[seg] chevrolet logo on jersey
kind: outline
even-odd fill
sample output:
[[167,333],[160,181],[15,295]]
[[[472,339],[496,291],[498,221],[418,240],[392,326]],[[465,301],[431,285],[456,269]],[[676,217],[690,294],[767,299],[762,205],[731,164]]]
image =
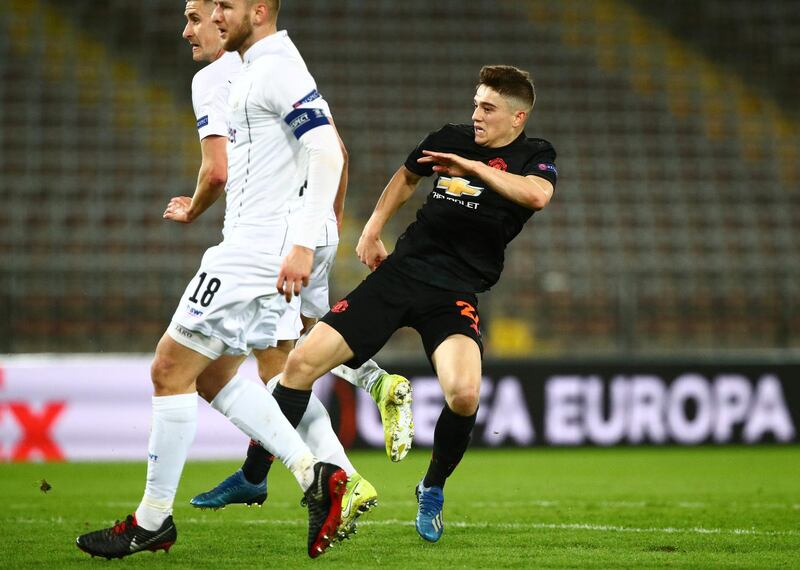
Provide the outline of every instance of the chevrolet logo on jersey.
[[476,197],[480,195],[484,189],[480,187],[471,185],[469,181],[463,178],[457,177],[453,178],[445,177],[440,177],[437,184],[436,189],[440,190],[444,190],[447,195],[458,197]]

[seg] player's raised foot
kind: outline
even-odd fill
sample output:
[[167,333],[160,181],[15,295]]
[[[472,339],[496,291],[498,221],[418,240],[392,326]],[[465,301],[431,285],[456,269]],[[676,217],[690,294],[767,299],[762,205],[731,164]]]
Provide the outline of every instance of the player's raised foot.
[[377,492],[373,485],[358,473],[354,473],[348,480],[342,502],[342,508],[341,523],[337,532],[336,540],[343,540],[349,538],[356,530],[356,520],[361,516],[367,513],[377,505]]
[[104,557],[108,559],[119,558],[143,551],[156,551],[162,549],[168,552],[177,539],[177,532],[172,516],[168,516],[159,529],[150,532],[138,525],[135,514],[131,514],[123,521],[118,521],[114,526],[85,534],[78,537],[76,541],[77,547],[90,555]]
[[421,481],[415,489],[418,505],[418,510],[415,521],[415,526],[418,533],[425,540],[431,542],[437,542],[440,538],[443,532],[443,505],[444,501],[443,490],[441,487],[433,486],[426,488]]
[[314,478],[301,503],[308,508],[309,523],[308,530],[308,555],[312,558],[316,558],[329,548],[336,537],[336,533],[341,523],[342,501],[348,479],[346,473],[336,465],[318,461],[314,466]]
[[378,405],[384,430],[385,443],[387,455],[394,462],[402,461],[411,449],[414,433],[414,427],[411,407],[412,397],[412,390],[410,382],[403,376],[385,373],[381,376],[371,389],[371,395]]
[[248,482],[240,468],[211,490],[200,494],[191,499],[190,504],[196,508],[207,509],[218,509],[230,504],[262,505],[267,497],[267,484],[266,479],[260,484],[255,484]]

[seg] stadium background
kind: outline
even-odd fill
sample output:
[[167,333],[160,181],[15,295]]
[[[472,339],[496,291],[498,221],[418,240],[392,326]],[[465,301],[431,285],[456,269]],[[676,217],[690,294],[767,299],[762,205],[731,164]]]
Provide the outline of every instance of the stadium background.
[[[366,273],[352,254],[359,232],[388,177],[425,133],[447,122],[469,121],[472,90],[481,64],[510,63],[532,71],[539,95],[528,133],[552,140],[558,150],[559,185],[554,200],[511,245],[502,282],[480,301],[487,351],[480,412],[472,448],[447,486],[446,535],[433,549],[411,530],[416,507],[411,490],[428,463],[432,430],[443,400],[413,334],[398,334],[379,356],[387,368],[405,373],[414,381],[415,448],[401,464],[391,465],[377,449],[349,452],[360,472],[379,487],[380,505],[352,544],[324,556],[331,567],[743,567],[795,567],[799,556],[800,369],[800,3],[796,0],[402,0],[285,0],[279,25],[289,30],[330,104],[351,155],[351,179],[343,239],[333,277],[334,297],[349,291]],[[149,359],[179,296],[206,247],[220,240],[221,203],[188,228],[160,219],[168,198],[192,192],[200,158],[189,92],[195,65],[182,38],[182,0],[3,0],[0,4],[0,382],[0,567],[84,568],[87,561],[73,546],[76,533],[105,525],[135,508],[142,491],[150,412]],[[284,469],[272,469],[269,500],[262,511],[231,508],[219,513],[196,512],[187,502],[237,467],[247,440],[221,416],[200,403],[198,431],[174,506],[182,540],[170,555],[125,561],[150,567],[202,568],[304,565],[304,514],[296,503],[297,486]],[[375,408],[364,393],[329,378],[316,384],[344,443],[380,449],[383,437]],[[426,193],[423,189],[386,232],[387,244],[401,231]]]
[[[351,156],[350,181],[342,243],[333,278],[333,300],[353,288],[367,273],[353,253],[358,235],[386,181],[423,135],[447,122],[469,122],[478,68],[485,63],[508,63],[532,71],[539,94],[527,133],[553,141],[558,151],[559,184],[553,201],[510,246],[502,282],[479,299],[487,356],[479,443],[494,445],[764,441],[796,442],[800,400],[797,382],[800,341],[800,104],[800,12],[797,1],[707,0],[703,2],[591,1],[309,1],[285,1],[278,24],[289,30],[329,102]],[[181,35],[183,3],[170,0],[7,0],[0,11],[0,215],[0,350],[0,411],[16,397],[43,418],[54,393],[69,404],[52,429],[63,441],[82,405],[139,386],[133,400],[147,408],[146,363],[204,249],[219,241],[223,207],[221,202],[190,227],[166,222],[160,217],[170,196],[191,194],[200,160],[190,96],[191,77],[198,70]],[[358,398],[335,387],[327,390],[335,420],[348,443],[381,445],[374,418],[360,418]],[[377,357],[388,367],[413,377],[415,385],[430,375],[415,333],[401,331]],[[0,457],[22,460],[48,456],[45,439],[27,450],[22,412],[11,407],[1,426]],[[119,355],[74,378],[61,360],[15,356],[39,354],[81,355],[90,368],[95,355]],[[391,245],[428,192],[422,188],[383,235]],[[441,403],[431,395],[427,412],[418,398],[414,412],[418,425]],[[525,402],[531,429],[522,428],[513,402]],[[117,381],[96,386],[87,379],[103,370]],[[93,452],[74,453],[65,456],[91,458]],[[81,417],[102,413],[91,407]]]
[[[555,199],[512,244],[502,282],[480,302],[490,356],[557,356],[792,351],[800,347],[800,194],[800,104],[800,12],[796,1],[559,2],[474,0],[346,1],[285,1],[279,25],[289,30],[330,103],[351,156],[351,179],[343,239],[333,281],[334,295],[348,292],[366,273],[352,253],[363,224],[389,176],[423,135],[446,122],[469,122],[472,90],[481,64],[503,62],[531,70],[539,94],[528,132],[555,142],[560,178]],[[221,203],[190,228],[161,221],[162,209],[171,195],[192,194],[199,157],[190,99],[190,80],[197,69],[182,38],[182,3],[169,0],[8,0],[0,13],[0,256],[0,352],[151,352],[204,249],[220,240]],[[412,334],[397,336],[384,355],[418,356],[418,343]],[[414,214],[412,203],[385,234],[390,244]]]

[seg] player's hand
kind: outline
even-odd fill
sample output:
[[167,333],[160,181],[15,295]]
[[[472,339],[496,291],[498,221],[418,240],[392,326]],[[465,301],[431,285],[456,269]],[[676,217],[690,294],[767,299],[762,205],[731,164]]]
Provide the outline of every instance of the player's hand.
[[357,245],[356,250],[357,255],[361,262],[368,266],[371,271],[374,271],[388,255],[385,247],[381,239],[377,237],[370,237],[365,234],[362,234]]
[[279,271],[277,283],[277,289],[285,298],[287,302],[291,302],[293,296],[300,295],[301,288],[308,285],[314,257],[314,250],[298,245],[294,245],[283,261]]
[[163,218],[166,219],[182,223],[191,223],[194,219],[190,214],[190,210],[192,202],[192,198],[185,196],[180,196],[176,197],[173,197],[169,202],[163,214]]
[[451,153],[445,153],[423,150],[424,156],[416,160],[421,164],[432,164],[434,172],[441,173],[450,176],[466,176],[474,173],[476,162]]

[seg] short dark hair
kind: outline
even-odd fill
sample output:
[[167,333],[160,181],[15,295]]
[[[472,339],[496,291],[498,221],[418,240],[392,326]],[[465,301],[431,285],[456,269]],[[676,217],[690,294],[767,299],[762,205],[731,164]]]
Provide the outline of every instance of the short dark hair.
[[482,67],[479,77],[479,86],[484,85],[491,88],[502,96],[515,99],[530,111],[533,107],[535,102],[535,90],[533,82],[528,72],[509,65],[489,65]]

